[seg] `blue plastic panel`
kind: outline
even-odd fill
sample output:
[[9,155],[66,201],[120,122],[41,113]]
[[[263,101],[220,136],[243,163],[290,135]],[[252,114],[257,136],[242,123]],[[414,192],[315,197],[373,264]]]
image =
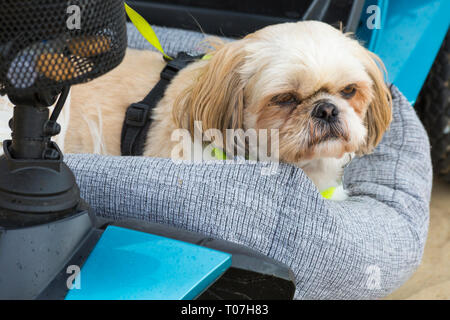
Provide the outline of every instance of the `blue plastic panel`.
[[82,268],[79,277],[80,289],[73,289],[66,295],[66,300],[92,300],[101,299],[108,300],[131,299],[170,300],[192,299],[196,297],[219,277],[231,264],[231,255],[203,247],[167,238],[109,225]]
[[381,29],[368,30],[366,23],[369,14],[364,10],[360,27],[357,33],[358,38],[366,42],[366,46],[381,57],[385,64],[388,72],[388,81],[397,85],[410,102],[414,103],[428,74],[450,24],[450,0],[366,0],[366,7],[375,4],[380,7],[381,19]]

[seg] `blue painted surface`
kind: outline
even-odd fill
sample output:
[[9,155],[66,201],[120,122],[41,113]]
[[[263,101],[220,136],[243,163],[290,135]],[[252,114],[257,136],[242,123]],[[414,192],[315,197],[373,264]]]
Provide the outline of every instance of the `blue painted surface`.
[[450,0],[367,0],[366,7],[373,4],[379,5],[381,12],[381,29],[368,30],[366,23],[369,14],[364,10],[359,28],[357,32],[357,37],[366,42],[368,48],[379,55],[384,62],[388,73],[388,81],[397,85],[410,102],[414,103],[426,78],[449,27],[450,21]]
[[203,247],[159,236],[113,226],[108,226],[81,270],[80,279],[81,288],[70,290],[65,300],[94,300],[98,299],[107,300],[132,299],[167,300],[193,299],[197,296],[220,276],[231,264],[231,255]]

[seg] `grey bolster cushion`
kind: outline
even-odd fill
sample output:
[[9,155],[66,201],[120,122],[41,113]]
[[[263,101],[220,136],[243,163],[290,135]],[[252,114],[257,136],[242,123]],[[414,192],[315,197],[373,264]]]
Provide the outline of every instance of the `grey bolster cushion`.
[[231,165],[216,161],[202,164],[176,163],[169,159],[88,155],[67,155],[65,159],[76,175],[83,197],[91,206],[97,215],[114,219],[121,219],[129,217],[165,224],[223,239],[247,246],[288,265],[296,276],[296,299],[369,299],[385,297],[408,279],[420,263],[427,235],[432,174],[428,137],[413,108],[395,86],[392,86],[394,118],[389,130],[373,154],[354,159],[345,169],[344,184],[350,195],[348,201],[336,202],[323,199],[301,169],[287,164],[280,164],[277,174],[263,176],[262,170],[268,166],[263,163]]

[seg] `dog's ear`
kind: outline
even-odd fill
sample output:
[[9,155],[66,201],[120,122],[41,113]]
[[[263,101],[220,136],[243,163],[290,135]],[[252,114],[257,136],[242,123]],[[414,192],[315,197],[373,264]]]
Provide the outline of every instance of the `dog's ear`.
[[385,78],[386,70],[382,61],[377,55],[364,48],[363,47],[362,58],[366,70],[373,81],[372,89],[373,93],[372,101],[368,108],[365,118],[365,124],[367,128],[367,137],[366,144],[360,148],[358,153],[363,154],[371,153],[376,146],[380,143],[385,132],[388,128],[392,120],[392,98],[390,90],[386,85]]
[[180,128],[184,128],[190,130],[192,136],[194,131],[194,121],[202,121],[202,126],[203,130],[214,129],[220,130],[225,136],[225,129],[241,129],[243,124],[244,92],[245,84],[239,72],[245,58],[244,45],[245,39],[231,43],[223,44],[214,51],[208,54],[212,57],[205,62],[196,73],[196,78],[183,94],[176,101],[174,107],[174,117],[177,124]]

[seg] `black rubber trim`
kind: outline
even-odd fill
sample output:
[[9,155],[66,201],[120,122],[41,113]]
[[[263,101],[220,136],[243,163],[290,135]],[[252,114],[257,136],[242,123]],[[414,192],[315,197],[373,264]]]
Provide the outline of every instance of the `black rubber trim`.
[[[299,21],[299,19],[242,12],[226,10],[212,9],[203,7],[151,2],[147,0],[131,0],[126,2],[136,10],[152,24],[161,26],[199,31],[210,34],[235,38],[240,38],[246,35],[269,25],[282,23]],[[333,0],[313,0],[308,8],[303,15],[303,20],[317,20],[324,21],[332,15],[335,8]],[[340,18],[346,25],[345,32],[355,32],[358,27],[365,0],[350,0],[348,16],[345,18]]]
[[303,20],[318,20],[322,21],[324,18],[330,5],[331,1],[332,0],[314,0],[311,4],[306,12],[303,17]]
[[361,17],[362,12],[365,4],[365,0],[354,0],[347,23],[345,28],[345,32],[356,32],[358,28]]
[[240,38],[259,29],[269,25],[287,22],[293,22],[298,20],[277,17],[273,17],[260,15],[218,10],[213,9],[184,6],[153,3],[138,1],[128,1],[127,3],[153,24],[161,26],[201,31],[199,26],[201,26],[202,31],[206,33],[235,38]]

